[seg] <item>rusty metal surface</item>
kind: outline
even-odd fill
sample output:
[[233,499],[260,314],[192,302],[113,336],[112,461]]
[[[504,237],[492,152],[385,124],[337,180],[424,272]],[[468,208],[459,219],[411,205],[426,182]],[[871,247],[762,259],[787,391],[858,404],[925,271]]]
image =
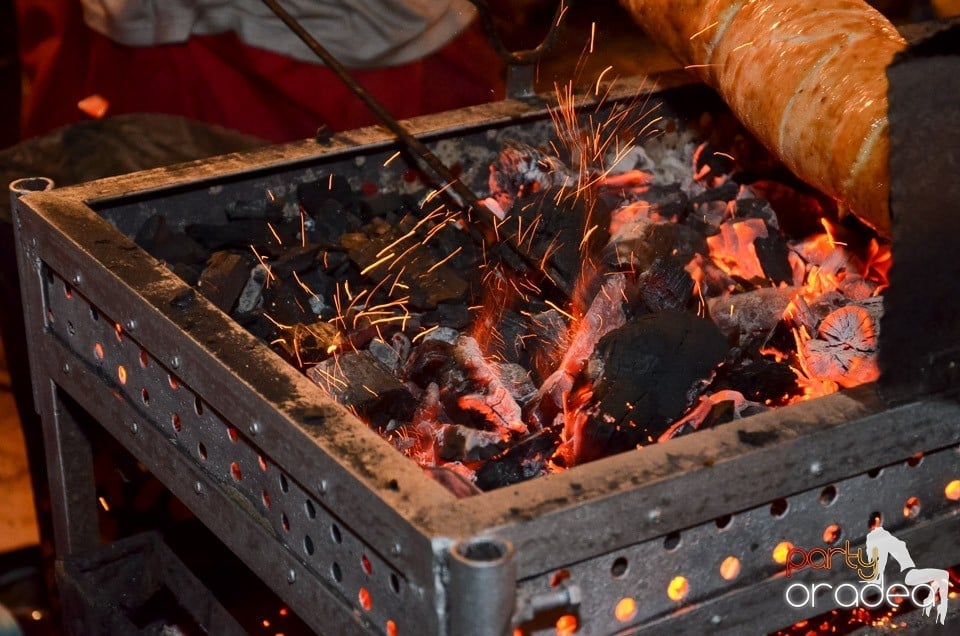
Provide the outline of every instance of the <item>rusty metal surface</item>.
[[[939,534],[955,525],[956,503],[944,500],[943,487],[956,473],[960,404],[927,398],[890,409],[878,398],[875,384],[768,413],[511,487],[458,501],[326,394],[140,249],[126,236],[157,211],[183,222],[204,209],[272,188],[279,197],[293,191],[295,184],[340,169],[351,179],[391,179],[381,161],[395,151],[385,134],[373,128],[336,136],[328,148],[311,141],[24,196],[15,209],[34,382],[42,406],[58,507],[58,551],[69,553],[83,549],[89,540],[90,525],[72,509],[88,495],[80,454],[77,475],[66,469],[70,439],[60,435],[57,395],[70,395],[142,462],[315,630],[388,632],[387,621],[395,621],[400,633],[461,633],[450,621],[494,610],[474,600],[451,596],[449,548],[458,541],[487,536],[514,555],[503,571],[518,579],[516,590],[525,608],[548,605],[551,578],[561,569],[576,577],[566,602],[576,603],[585,634],[646,625],[668,631],[673,624],[691,632],[769,627],[784,614],[782,600],[773,594],[780,577],[767,559],[748,560],[751,554],[770,553],[771,541],[788,529],[799,542],[822,533],[825,521],[842,523],[846,538],[860,542],[868,529],[864,510],[885,512],[893,529]],[[544,112],[514,102],[416,121],[414,127],[438,148],[456,139],[497,141],[499,134],[537,134]],[[710,583],[694,589],[685,604],[666,603],[658,580],[677,572]],[[739,554],[744,565],[742,578],[717,582],[715,556]],[[906,492],[920,492],[926,502],[916,517],[893,523]],[[622,595],[634,597],[641,609],[629,622],[618,625],[612,609]],[[771,517],[770,504],[781,499],[789,502],[787,520]],[[818,503],[829,486],[841,493],[833,507]],[[663,542],[679,531],[685,547],[663,551]],[[628,576],[611,576],[617,558],[627,559]],[[929,456],[916,467],[903,463],[920,451]],[[357,594],[364,589],[373,598],[372,608],[364,607]],[[939,555],[960,562],[956,545]],[[729,517],[730,528],[716,533],[718,518]],[[886,467],[883,478],[871,478],[870,469]],[[461,575],[453,588],[472,589]]]

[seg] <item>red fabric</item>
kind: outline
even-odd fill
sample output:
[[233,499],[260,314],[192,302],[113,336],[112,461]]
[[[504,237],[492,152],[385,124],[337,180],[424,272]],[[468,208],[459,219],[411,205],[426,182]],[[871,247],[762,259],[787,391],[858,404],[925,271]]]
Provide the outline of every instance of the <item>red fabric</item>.
[[[76,102],[95,93],[109,101],[109,115],[138,112],[175,114],[245,132],[277,143],[313,136],[321,123],[339,131],[376,123],[375,118],[326,66],[302,62],[244,44],[234,33],[194,37],[182,44],[138,48],[119,45],[86,27],[79,4],[68,0],[21,0],[16,4],[21,62],[28,81],[22,112],[21,138],[28,138],[85,118]],[[418,62],[395,67],[351,72],[397,119],[502,99],[501,63],[476,23],[438,52]]]

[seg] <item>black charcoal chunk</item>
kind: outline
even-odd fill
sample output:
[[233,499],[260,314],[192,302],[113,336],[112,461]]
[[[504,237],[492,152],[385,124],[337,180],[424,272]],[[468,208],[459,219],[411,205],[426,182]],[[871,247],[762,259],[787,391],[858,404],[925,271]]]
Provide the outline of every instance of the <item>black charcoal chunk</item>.
[[438,303],[437,308],[423,313],[421,319],[422,324],[426,326],[440,325],[457,330],[461,330],[468,326],[471,322],[473,317],[466,304],[458,303],[453,304],[449,303]]
[[793,279],[793,272],[788,259],[789,250],[786,242],[779,233],[772,233],[767,237],[758,237],[754,242],[756,254],[766,276],[776,284],[783,283],[791,284]]
[[232,252],[220,251],[213,254],[210,258],[200,277],[197,286],[201,293],[217,307],[226,313],[230,312],[236,304],[238,299],[248,280],[252,265],[246,257]]
[[368,351],[343,353],[335,359],[329,359],[307,370],[307,375],[316,383],[336,398],[338,402],[354,409],[376,427],[385,427],[392,418],[401,421],[409,420],[416,407],[416,400],[405,385],[395,378],[391,372]]
[[266,196],[261,199],[245,200],[240,200],[229,203],[225,207],[227,218],[232,220],[241,219],[262,219],[276,223],[282,221],[284,205],[282,200],[275,197]]
[[235,220],[225,224],[193,224],[186,227],[186,235],[210,250],[214,251],[232,248],[237,249],[250,250],[250,246],[267,246],[276,245],[277,241],[269,229],[265,220],[259,219]]
[[319,203],[310,215],[313,220],[313,225],[309,233],[309,240],[316,243],[327,244],[336,244],[344,234],[358,231],[363,223],[360,217],[337,200],[330,198]]
[[338,202],[344,206],[354,205],[357,197],[344,177],[332,175],[310,182],[298,184],[296,189],[297,201],[310,216],[314,217],[319,214],[325,201],[330,200]]
[[149,218],[140,229],[135,238],[135,242],[157,259],[169,264],[200,265],[204,264],[210,255],[210,251],[189,237],[171,230],[164,216],[157,214]]
[[446,461],[462,461],[471,462],[487,460],[499,454],[506,446],[506,441],[496,432],[483,431],[459,425],[451,424],[442,426],[438,442],[440,458]]
[[681,264],[673,260],[657,259],[651,266],[638,277],[635,284],[637,289],[635,299],[630,308],[635,314],[656,312],[669,309],[676,310],[685,307],[691,298],[694,287],[693,280]]

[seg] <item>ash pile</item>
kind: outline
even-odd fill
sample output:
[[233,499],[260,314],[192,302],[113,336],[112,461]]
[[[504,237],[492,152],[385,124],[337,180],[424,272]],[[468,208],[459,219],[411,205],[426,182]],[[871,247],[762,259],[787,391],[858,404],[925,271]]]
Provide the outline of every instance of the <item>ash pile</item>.
[[[230,204],[218,223],[187,225],[181,233],[154,216],[138,233],[137,242],[220,308],[260,338],[457,495],[468,496],[876,379],[879,323],[890,249],[863,229],[825,220],[832,204],[781,173],[760,174],[746,157],[757,153],[742,137],[719,135],[705,142],[665,121],[625,125],[616,111],[600,125],[575,119],[559,108],[554,114],[557,136],[540,147],[507,142],[489,171],[486,205],[498,217],[489,240],[479,245],[465,229],[473,220],[444,197],[443,187],[404,194],[374,191],[332,174],[297,186],[294,201],[271,196]],[[499,243],[510,239],[558,280],[550,281],[526,272]]]

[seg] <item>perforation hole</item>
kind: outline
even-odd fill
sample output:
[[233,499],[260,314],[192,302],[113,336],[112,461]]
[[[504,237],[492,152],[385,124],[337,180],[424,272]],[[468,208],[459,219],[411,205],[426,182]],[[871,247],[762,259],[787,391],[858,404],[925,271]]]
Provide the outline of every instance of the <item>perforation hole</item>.
[[195,413],[199,416],[203,415],[204,409],[203,402],[199,396],[195,396],[194,403],[194,407]]
[[263,505],[266,509],[271,509],[271,501],[269,493],[265,488],[261,494],[261,498]]
[[69,335],[74,337],[76,333],[76,329],[72,321],[68,321],[67,324],[67,330]]
[[624,557],[619,557],[612,562],[610,573],[615,578],[622,578],[626,574],[629,565],[628,560]]
[[386,623],[386,632],[387,636],[398,636],[398,629],[396,623],[389,619]]
[[822,490],[820,495],[819,500],[822,505],[827,506],[831,505],[835,500],[837,496],[837,488],[833,485],[829,485]]
[[290,524],[289,519],[285,513],[281,513],[281,523],[284,531],[289,532],[290,530]]
[[141,398],[144,405],[149,405],[150,401],[150,396],[148,391],[146,388],[142,388],[141,393]]
[[235,481],[240,482],[242,479],[242,472],[240,466],[237,462],[232,462],[230,467],[230,471],[231,475]]
[[72,289],[68,284],[64,283],[64,292],[65,298],[70,299],[72,299],[73,295],[73,291]]
[[960,480],[953,480],[947,484],[944,490],[945,495],[948,500],[953,501],[960,501]]
[[842,535],[842,528],[837,524],[829,524],[824,530],[822,537],[824,543],[832,545],[838,542]]
[[919,498],[915,497],[909,497],[904,505],[903,512],[904,518],[913,519],[920,515],[921,505]]
[[304,550],[307,555],[311,556],[314,554],[315,548],[312,538],[308,535],[304,535]]
[[737,578],[741,570],[741,562],[736,556],[729,556],[721,563],[719,571],[721,576],[724,580],[731,581]]
[[878,511],[874,511],[869,514],[868,520],[868,530],[872,531],[882,525],[882,513]]
[[674,550],[678,548],[681,542],[681,536],[679,532],[670,532],[664,539],[664,548],[669,551]]
[[579,622],[577,616],[572,614],[565,614],[558,618],[555,624],[556,632],[556,636],[571,636],[576,633],[579,627]]
[[390,573],[389,577],[390,587],[394,594],[399,594],[401,589],[399,577],[394,573]]
[[199,442],[197,447],[198,455],[201,460],[207,460],[207,451],[204,444]]
[[773,501],[770,506],[770,514],[777,518],[783,517],[789,511],[789,505],[786,499],[781,498]]
[[147,368],[149,364],[150,360],[149,354],[145,350],[141,348],[140,350],[139,357],[140,364],[142,368]]
[[365,554],[361,556],[361,567],[364,573],[368,575],[372,575],[373,571],[372,563]]
[[772,552],[772,556],[775,563],[782,565],[786,564],[790,552],[794,547],[792,543],[788,541],[784,541],[777,544]]
[[872,478],[876,478],[879,477],[882,473],[882,468],[875,468],[868,471],[867,472],[868,477]]
[[369,591],[365,588],[360,588],[358,595],[358,601],[360,605],[364,610],[369,612],[372,608],[372,597]]
[[114,323],[114,331],[118,342],[123,342],[123,330],[122,326],[118,323]]
[[281,473],[278,478],[280,487],[282,492],[287,493],[289,492],[289,484],[287,479],[285,475]]
[[685,599],[689,592],[689,582],[684,576],[676,576],[669,582],[667,590],[667,594],[670,599],[675,602],[679,602]]
[[343,577],[341,568],[337,562],[334,562],[331,566],[331,574],[334,580],[338,583],[342,582]]
[[316,519],[316,510],[314,504],[309,499],[305,501],[304,509],[309,519]]
[[728,514],[724,514],[716,519],[715,522],[716,527],[720,530],[726,529],[730,524],[732,520],[732,515]]
[[628,597],[624,597],[619,601],[615,607],[614,613],[616,618],[619,622],[624,623],[631,621],[636,616],[638,608],[635,599]]
[[98,360],[103,360],[105,356],[104,348],[101,342],[95,342],[93,349],[95,356]]
[[172,390],[177,390],[179,387],[179,381],[175,376],[168,374],[168,381],[169,385]]
[[331,536],[333,540],[336,544],[342,544],[342,536],[341,531],[337,525],[338,524],[331,524]]
[[119,365],[117,371],[118,379],[121,385],[125,385],[127,381],[127,370],[123,365]]
[[262,471],[264,471],[264,472],[268,470],[268,466],[266,460],[262,455],[258,455],[258,463]]
[[173,413],[171,417],[171,422],[175,432],[179,433],[182,429],[182,424],[181,419],[178,413]]
[[90,304],[89,308],[89,312],[90,316],[93,321],[98,321],[100,316],[98,311],[96,307]]
[[571,575],[569,571],[565,569],[561,569],[556,572],[552,575],[550,583],[552,587],[557,587],[565,581],[570,579]]
[[908,458],[906,462],[909,468],[915,467],[921,464],[923,460],[924,453],[921,451]]
[[230,441],[236,443],[238,440],[238,432],[236,428],[228,426],[226,430],[227,430],[227,434]]

